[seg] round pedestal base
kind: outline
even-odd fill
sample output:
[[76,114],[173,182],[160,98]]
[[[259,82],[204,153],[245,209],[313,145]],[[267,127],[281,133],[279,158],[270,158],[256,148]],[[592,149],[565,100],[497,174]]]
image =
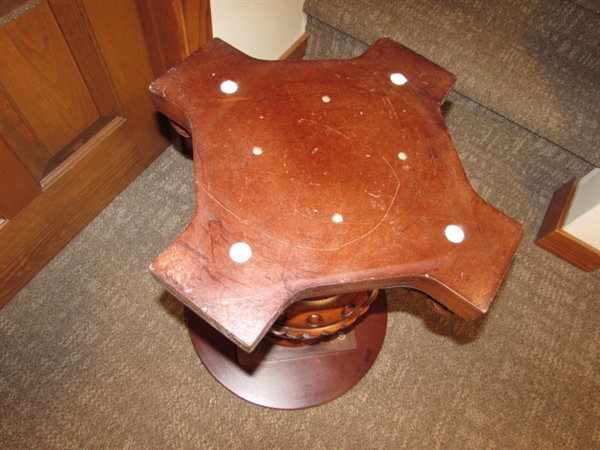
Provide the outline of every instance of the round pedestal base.
[[387,308],[385,292],[381,290],[378,297],[371,306],[369,312],[359,319],[354,325],[331,340],[301,347],[288,347],[278,346],[263,340],[254,352],[249,354],[244,352],[219,332],[191,311],[187,311],[187,320],[193,345],[206,368],[223,386],[240,397],[254,404],[277,409],[300,409],[319,405],[337,398],[355,386],[371,368],[383,344],[387,322]]

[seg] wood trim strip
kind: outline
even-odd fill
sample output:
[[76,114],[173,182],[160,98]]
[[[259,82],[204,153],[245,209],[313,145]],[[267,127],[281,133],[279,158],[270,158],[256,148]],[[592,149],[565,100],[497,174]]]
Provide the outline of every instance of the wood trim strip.
[[27,168],[2,137],[0,137],[0,165],[2,173],[0,177],[0,217],[4,219],[11,219],[15,216],[35,198],[43,192],[38,182],[31,174]]
[[8,93],[0,83],[0,134],[13,152],[17,153],[19,158],[33,176],[39,181],[42,179],[45,168],[52,155],[40,140]]
[[181,0],[183,11],[183,16],[185,24],[185,32],[187,41],[188,53],[189,55],[213,38],[211,7],[209,0]]
[[558,257],[583,270],[589,272],[600,268],[600,251],[563,230],[564,222],[572,201],[579,180],[573,179],[564,185],[555,192],[553,196],[546,214],[536,238],[535,244]]
[[101,56],[101,51],[95,37],[94,32],[81,2],[74,0],[48,0],[55,18],[61,29],[75,61],[87,86],[100,115],[100,116],[111,117],[123,114],[123,109],[120,104],[107,67]]
[[306,53],[307,46],[308,42],[308,34],[305,33],[297,39],[279,59],[282,60],[299,60],[303,59]]
[[44,176],[41,181],[42,188],[46,189],[63,175],[66,171],[71,169],[75,164],[85,156],[85,151],[94,147],[87,145],[88,141],[95,138],[96,134],[106,127],[116,116],[111,117],[102,117],[89,127],[49,160]]

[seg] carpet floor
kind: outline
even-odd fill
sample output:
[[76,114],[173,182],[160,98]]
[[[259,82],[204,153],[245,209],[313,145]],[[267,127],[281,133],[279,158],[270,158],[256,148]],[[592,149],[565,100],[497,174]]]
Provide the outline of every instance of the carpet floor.
[[347,394],[323,406],[295,411],[273,410],[253,405],[228,392],[206,371],[190,343],[180,303],[167,294],[146,269],[151,261],[189,222],[194,206],[193,161],[170,148],[118,197],[0,312],[0,447],[4,449],[276,449],[292,447],[298,449],[585,449],[600,448],[600,369],[599,361],[600,273],[584,273],[532,244],[554,190],[572,178],[590,172],[591,165],[454,93],[449,94],[445,118],[471,183],[484,199],[522,223],[527,233],[489,314],[468,324],[459,318],[441,316],[429,310],[421,293],[398,289],[388,290],[389,318],[385,343],[377,361],[364,379]]

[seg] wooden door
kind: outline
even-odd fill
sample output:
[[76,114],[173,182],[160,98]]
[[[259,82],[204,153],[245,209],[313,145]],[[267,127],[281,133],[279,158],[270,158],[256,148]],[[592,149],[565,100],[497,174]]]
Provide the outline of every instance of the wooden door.
[[[148,92],[148,85],[165,67],[157,58],[174,52],[173,48],[161,50],[153,22],[145,20],[147,12],[157,8],[181,11],[184,4],[208,6],[208,0],[167,0],[159,2],[127,0],[0,0],[0,306],[6,303],[94,217],[169,145],[168,134],[152,104]],[[181,17],[171,23],[170,35],[182,34],[184,29]]]

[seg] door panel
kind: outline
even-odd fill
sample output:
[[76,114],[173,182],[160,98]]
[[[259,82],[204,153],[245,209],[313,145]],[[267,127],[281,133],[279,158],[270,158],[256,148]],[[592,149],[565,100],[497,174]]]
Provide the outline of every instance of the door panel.
[[[113,1],[109,2],[93,0],[82,0],[89,22],[94,30],[96,40],[100,51],[104,58],[104,62],[111,76],[112,84],[119,99],[122,110],[122,114],[135,123],[146,123],[150,117],[149,126],[158,127],[158,114],[155,109],[148,93],[148,85],[155,78],[147,49],[141,24],[138,18],[136,3],[132,1]],[[146,164],[152,162],[164,149],[155,149],[155,138],[147,132],[146,127],[132,127],[132,132],[136,141],[141,149],[140,155]],[[114,51],[115,41],[115,36],[119,36],[119,42],[128,44],[122,45],[119,51]],[[133,21],[116,21],[113,17],[136,17]],[[113,27],[107,27],[105,23],[112,23]]]
[[131,138],[131,132],[126,119],[118,117],[113,119],[87,141],[80,149],[82,156],[73,169],[67,171],[46,189],[13,219],[4,224],[0,232],[2,255],[0,256],[2,277],[0,287],[3,296],[13,286],[23,286],[31,277],[32,272],[36,273],[48,262],[131,181],[132,174],[140,174],[143,168],[135,143]]
[[[140,12],[143,0],[100,1],[96,0],[0,0],[0,306],[8,301],[96,215],[169,145],[165,125],[155,111],[148,93],[148,85],[159,73],[154,73],[157,41],[153,39],[153,48],[148,47],[148,33],[155,35],[154,24],[143,23]],[[161,9],[184,11],[182,4],[195,5],[190,11],[202,11],[209,19],[209,0],[170,0],[158,3]],[[176,21],[160,32],[170,35],[185,35],[184,21]],[[184,41],[175,53],[186,54],[190,44]]]
[[[80,72],[93,98],[100,115],[105,117],[117,114],[122,115],[122,111],[118,98],[111,81],[111,76],[102,57],[99,57],[100,49],[83,3],[77,0],[51,0],[50,4],[57,22],[78,66]],[[113,40],[113,45],[121,45],[116,35],[117,39]]]
[[43,2],[20,17],[0,27],[0,67],[2,67],[2,85],[5,92],[27,120],[28,124],[51,156],[57,154],[60,150],[100,117],[98,111],[48,4]]
[[[18,149],[19,157],[24,165],[28,168],[32,175],[38,180],[42,178],[46,168],[48,161],[52,156],[31,129],[27,121],[2,87],[2,78],[0,73],[0,134],[11,149]],[[1,208],[0,210],[0,217],[3,217]]]
[[4,192],[11,191],[11,196],[5,195],[0,196],[0,209],[5,217],[12,218],[38,196],[43,192],[38,182],[30,173],[22,162],[7,144],[4,140],[0,138],[0,192]]

